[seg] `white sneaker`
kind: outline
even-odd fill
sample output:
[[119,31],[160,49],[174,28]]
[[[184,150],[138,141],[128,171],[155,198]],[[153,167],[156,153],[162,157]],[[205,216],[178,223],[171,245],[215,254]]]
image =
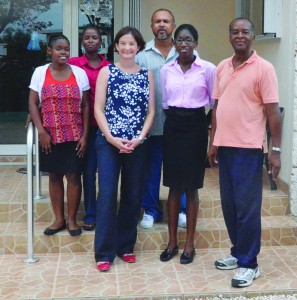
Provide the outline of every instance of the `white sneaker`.
[[233,287],[244,287],[249,286],[252,284],[253,280],[258,278],[260,276],[260,272],[258,266],[256,269],[244,268],[240,268],[232,279],[231,283]]
[[141,220],[140,225],[143,228],[148,229],[153,227],[154,223],[154,218],[152,216],[145,213],[143,215],[143,219]]
[[228,256],[224,258],[220,259],[219,259],[215,261],[215,265],[218,269],[225,270],[230,270],[238,268],[237,262],[237,258],[236,258],[231,255]]
[[187,226],[187,218],[185,213],[181,212],[180,214],[179,212],[178,225],[179,227],[186,228]]

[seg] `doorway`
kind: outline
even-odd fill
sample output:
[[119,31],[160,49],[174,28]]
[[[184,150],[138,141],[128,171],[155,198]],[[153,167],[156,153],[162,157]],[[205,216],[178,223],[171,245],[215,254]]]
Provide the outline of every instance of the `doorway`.
[[[103,55],[107,55],[109,45],[111,45],[113,37],[113,0],[107,0],[26,0],[20,1],[8,0],[6,4],[0,7],[0,13],[1,17],[0,26],[0,139],[0,155],[9,156],[26,155],[26,130],[25,126],[28,114],[28,100],[29,90],[28,88],[34,69],[49,62],[46,52],[47,48],[47,39],[50,34],[57,33],[63,33],[69,38],[71,45],[71,56],[76,56],[81,54],[79,34],[83,26],[92,22],[99,27],[104,39],[104,48],[101,49]],[[105,11],[95,11],[97,17],[91,17],[95,10],[89,9],[101,6]],[[105,18],[100,17],[104,12]]]
[[28,104],[29,86],[32,74],[36,67],[47,63],[46,44],[47,35],[56,32],[62,32],[63,2],[58,0],[43,1],[37,0],[31,0],[17,1],[9,0],[5,5],[0,8],[2,17],[0,25],[0,93],[1,97],[0,106],[0,155],[24,155],[26,151],[26,130],[25,125],[28,113]]

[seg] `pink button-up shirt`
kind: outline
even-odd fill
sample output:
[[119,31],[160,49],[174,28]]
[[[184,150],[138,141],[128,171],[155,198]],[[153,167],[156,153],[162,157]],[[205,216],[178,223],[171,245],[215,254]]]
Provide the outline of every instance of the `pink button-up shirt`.
[[216,67],[211,63],[197,57],[189,70],[184,74],[178,63],[178,58],[174,61],[165,65],[160,72],[160,82],[162,93],[162,107],[167,110],[169,106],[184,108],[200,108],[208,105],[213,106],[213,102],[211,96],[215,77]]
[[90,92],[89,96],[90,100],[90,108],[91,122],[91,126],[97,126],[97,123],[94,116],[94,111],[95,93],[96,83],[97,77],[101,68],[105,66],[110,64],[111,63],[107,61],[103,55],[98,54],[101,60],[101,61],[100,65],[95,68],[89,65],[86,55],[82,55],[81,57],[74,57],[70,58],[68,62],[69,64],[77,66],[83,69],[86,73],[89,80],[90,88]]

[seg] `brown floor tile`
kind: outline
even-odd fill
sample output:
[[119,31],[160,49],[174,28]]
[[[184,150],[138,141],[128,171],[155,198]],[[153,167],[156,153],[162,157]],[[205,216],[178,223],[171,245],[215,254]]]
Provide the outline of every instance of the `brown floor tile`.
[[[239,290],[231,287],[230,281],[236,270],[226,271],[217,270],[214,265],[214,261],[229,254],[230,243],[221,212],[217,170],[206,169],[205,187],[199,191],[202,207],[197,224],[197,254],[193,263],[188,265],[181,265],[178,260],[182,252],[186,234],[185,229],[179,229],[179,255],[167,263],[160,262],[159,257],[161,250],[166,248],[168,236],[166,224],[157,224],[153,229],[145,230],[140,228],[136,249],[137,262],[133,264],[124,263],[121,259],[116,258],[109,272],[101,273],[96,269],[93,250],[94,232],[90,233],[83,232],[82,236],[72,239],[66,230],[52,237],[43,236],[43,231],[51,222],[51,213],[48,195],[48,177],[42,175],[42,193],[47,199],[35,201],[36,214],[35,233],[35,257],[39,258],[39,262],[30,264],[23,263],[27,250],[27,229],[26,222],[27,198],[26,175],[17,173],[18,166],[0,166],[0,299],[86,299],[90,300],[115,299],[145,299],[149,300],[176,299],[192,299],[198,296],[230,295],[235,296],[297,291],[297,246],[269,246],[276,245],[297,244],[297,224],[295,219],[284,215],[288,213],[288,197],[282,189],[271,191],[264,173],[264,177],[263,228],[263,246],[259,258],[261,276],[249,287]],[[166,204],[168,189],[162,189],[163,204]],[[83,208],[81,205],[79,215],[80,220],[83,215]],[[12,254],[23,251],[22,255]],[[150,249],[150,251],[139,251],[144,249]]]

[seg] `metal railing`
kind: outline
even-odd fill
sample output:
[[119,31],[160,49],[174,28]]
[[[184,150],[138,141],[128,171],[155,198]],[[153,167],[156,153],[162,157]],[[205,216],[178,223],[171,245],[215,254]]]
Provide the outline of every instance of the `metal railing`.
[[36,195],[37,196],[33,197],[33,156],[34,134],[34,126],[32,122],[28,123],[27,136],[27,190],[28,194],[27,217],[27,257],[22,261],[25,263],[34,263],[40,260],[34,256],[34,199],[40,199],[45,198],[41,194],[41,180],[39,168],[39,148],[38,133],[35,127],[35,166],[36,188]]
[[34,126],[32,127],[35,127],[35,168],[36,192],[34,198],[36,200],[42,199],[46,198],[41,194],[41,177],[39,169],[40,171],[39,154],[39,147],[38,132],[37,128]]

